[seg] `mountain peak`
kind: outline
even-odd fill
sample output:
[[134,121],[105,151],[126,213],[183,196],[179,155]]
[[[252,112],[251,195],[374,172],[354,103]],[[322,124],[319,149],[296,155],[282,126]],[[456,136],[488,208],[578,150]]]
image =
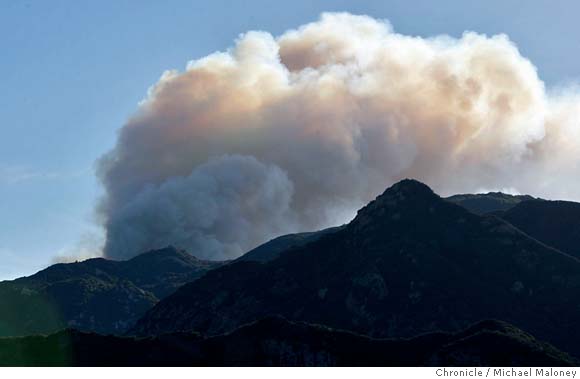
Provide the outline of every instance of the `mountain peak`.
[[436,196],[431,188],[425,184],[421,182],[414,179],[410,179],[406,178],[396,183],[390,187],[386,189],[383,195],[396,194],[402,195],[419,196]]
[[375,222],[380,219],[388,218],[394,221],[407,217],[416,217],[421,214],[425,213],[432,212],[436,205],[442,202],[441,198],[432,191],[430,187],[416,180],[410,179],[405,179],[391,186],[373,201],[358,211],[356,218],[353,220],[353,224],[358,225],[366,224],[372,221]]
[[412,209],[419,207],[424,207],[435,202],[440,201],[440,197],[434,193],[430,187],[414,179],[405,179],[396,183],[387,189],[364,209],[370,206],[385,208],[399,208],[403,207]]

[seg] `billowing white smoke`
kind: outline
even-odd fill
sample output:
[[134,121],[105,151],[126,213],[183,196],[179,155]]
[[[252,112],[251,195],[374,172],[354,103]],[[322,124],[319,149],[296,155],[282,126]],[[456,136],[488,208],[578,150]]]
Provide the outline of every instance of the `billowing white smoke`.
[[107,194],[101,208],[107,233],[105,255],[115,258],[129,257],[149,249],[174,244],[202,257],[215,259],[232,258],[278,234],[313,229],[348,221],[356,209],[402,177],[412,177],[425,181],[440,193],[471,192],[481,189],[510,188],[523,193],[562,198],[580,198],[580,126],[580,97],[573,91],[549,96],[534,67],[505,36],[487,37],[469,32],[458,40],[445,36],[425,39],[395,34],[387,22],[346,14],[323,14],[320,20],[274,38],[265,32],[250,32],[240,36],[233,49],[190,62],[185,72],[167,71],[152,89],[138,111],[121,130],[116,147],[100,161],[99,172]]

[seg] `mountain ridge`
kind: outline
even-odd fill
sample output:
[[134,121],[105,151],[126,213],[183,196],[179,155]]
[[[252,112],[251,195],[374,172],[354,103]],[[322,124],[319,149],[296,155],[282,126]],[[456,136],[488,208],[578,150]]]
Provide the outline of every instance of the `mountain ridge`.
[[204,337],[197,334],[178,333],[145,338],[116,337],[85,333],[69,329],[49,336],[38,336],[19,338],[0,338],[0,365],[39,366],[259,366],[573,366],[578,365],[578,360],[535,338],[521,330],[504,322],[493,320],[482,321],[456,333],[434,332],[405,339],[377,339],[320,325],[289,321],[279,316],[272,316],[241,326],[233,332],[212,337]]
[[580,240],[580,203],[568,201],[554,200],[535,200],[520,203],[501,214],[500,217],[518,228],[527,234],[574,257],[580,258],[580,247],[578,243]]
[[184,251],[171,247],[150,251],[126,261],[114,261],[101,258],[94,258],[79,262],[55,264],[33,275],[12,280],[0,282],[0,300],[3,305],[0,309],[0,336],[19,335],[27,335],[35,333],[48,333],[68,326],[86,330],[104,333],[123,333],[147,310],[164,297],[176,290],[179,286],[196,279],[209,270],[224,263],[218,262],[201,261]]
[[345,226],[337,226],[328,228],[313,232],[307,232],[288,234],[277,237],[253,249],[234,260],[235,262],[246,261],[267,262],[277,258],[281,253],[293,247],[298,247],[314,241],[327,234],[336,232]]
[[[406,337],[437,329],[453,331],[484,318],[504,319],[566,349],[574,349],[573,336],[580,336],[580,330],[572,326],[580,314],[573,300],[580,295],[580,263],[575,259],[528,236],[512,225],[494,216],[479,216],[441,198],[425,185],[413,180],[405,180],[391,187],[358,212],[354,220],[342,229],[303,246],[289,249],[273,261],[265,263],[236,262],[212,271],[197,281],[186,285],[151,309],[136,325],[131,332],[142,335],[191,330],[211,335],[227,331],[268,314],[280,314],[292,320],[317,323],[379,337]],[[564,333],[562,324],[571,329]]]
[[535,200],[544,200],[542,199],[533,197],[529,195],[513,195],[500,192],[487,192],[489,193],[467,194],[458,194],[443,198],[447,201],[460,205],[473,213],[480,215],[496,212],[501,212],[509,210],[521,202]]

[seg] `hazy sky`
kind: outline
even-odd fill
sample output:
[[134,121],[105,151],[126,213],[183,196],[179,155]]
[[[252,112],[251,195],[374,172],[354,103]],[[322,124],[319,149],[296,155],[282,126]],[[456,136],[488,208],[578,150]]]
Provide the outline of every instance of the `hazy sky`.
[[580,77],[580,26],[577,22],[580,4],[572,1],[528,1],[350,1],[298,1],[288,2],[256,1],[104,1],[19,1],[5,0],[0,3],[0,69],[3,75],[0,97],[0,214],[0,279],[29,274],[53,261],[54,257],[77,254],[83,243],[98,231],[93,225],[92,212],[99,189],[93,173],[94,161],[113,146],[117,130],[135,110],[138,102],[145,97],[147,90],[166,69],[183,69],[188,61],[231,46],[240,33],[250,30],[266,30],[274,35],[316,19],[323,11],[346,11],[389,20],[398,33],[423,36],[442,34],[460,36],[466,29],[488,34],[506,33],[518,46],[522,54],[533,62],[549,88],[574,82]]

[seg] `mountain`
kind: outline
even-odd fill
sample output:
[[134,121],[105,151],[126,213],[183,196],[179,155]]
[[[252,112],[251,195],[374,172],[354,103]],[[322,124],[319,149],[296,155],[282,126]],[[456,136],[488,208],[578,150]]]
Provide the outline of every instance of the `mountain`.
[[553,347],[506,323],[497,321],[483,321],[458,333],[437,332],[406,339],[376,339],[312,324],[290,322],[280,317],[270,317],[241,327],[229,334],[206,338],[196,334],[181,333],[148,338],[115,337],[67,330],[46,337],[0,338],[0,365],[13,366],[259,366],[577,366],[580,362]]
[[67,327],[103,333],[122,333],[149,309],[161,299],[175,291],[178,287],[199,277],[209,270],[221,266],[221,262],[202,261],[184,251],[169,247],[164,249],[147,252],[127,261],[113,261],[100,258],[90,259],[82,262],[54,265],[31,276],[9,281],[0,282],[0,336],[11,336],[49,333]]
[[492,192],[485,194],[475,194],[455,195],[445,199],[462,206],[476,214],[492,213],[507,221],[530,236],[544,243],[570,255],[580,258],[580,207],[580,203],[567,201],[552,201],[534,198],[528,195],[509,195],[497,192]]
[[158,299],[162,299],[175,291],[179,287],[200,277],[208,271],[221,266],[228,261],[211,261],[199,259],[184,250],[177,249],[171,246],[163,249],[154,250],[137,256],[127,261],[119,262],[120,271],[122,276],[126,278],[142,289],[153,293]]
[[502,214],[501,217],[524,232],[542,242],[558,249],[570,255],[580,258],[580,203],[565,201],[537,201],[526,201],[519,204]]
[[235,261],[252,261],[264,263],[275,259],[284,251],[289,249],[289,248],[302,246],[308,243],[313,242],[330,233],[334,233],[343,227],[332,227],[315,232],[307,232],[284,235],[273,239],[259,246],[243,255]]
[[577,342],[580,337],[580,309],[576,300],[580,297],[580,264],[578,260],[540,242],[495,216],[480,216],[437,196],[428,186],[413,180],[405,180],[394,185],[359,212],[353,221],[343,228],[302,246],[290,248],[271,262],[236,262],[208,272],[205,276],[182,287],[147,312],[130,332],[139,335],[153,335],[179,331],[196,331],[210,336],[234,330],[244,324],[278,313],[289,320],[321,324],[375,337],[410,337],[437,330],[456,331],[482,319],[505,320],[566,351],[580,353]]
[[511,195],[499,192],[491,192],[484,194],[461,194],[455,195],[445,198],[445,200],[452,202],[461,206],[476,214],[482,215],[488,213],[501,211],[505,211],[524,201],[535,200],[534,197],[527,195]]

